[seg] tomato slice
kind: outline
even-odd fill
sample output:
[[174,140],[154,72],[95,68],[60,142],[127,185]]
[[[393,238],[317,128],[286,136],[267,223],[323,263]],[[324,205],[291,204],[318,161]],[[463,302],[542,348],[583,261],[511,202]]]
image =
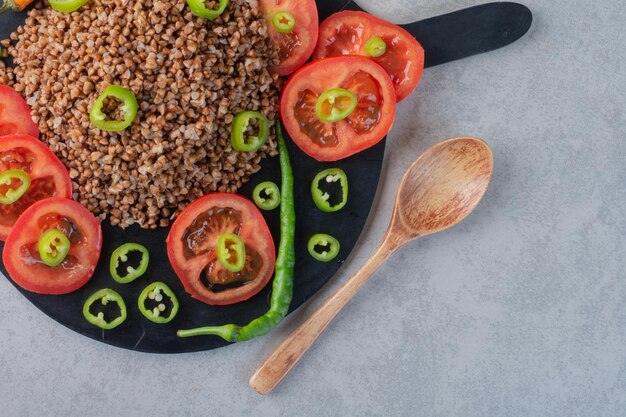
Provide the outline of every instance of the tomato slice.
[[[315,0],[260,0],[260,6],[267,20],[269,35],[277,52],[280,63],[271,69],[282,76],[289,75],[304,64],[312,55],[319,34],[319,18]],[[288,32],[279,31],[272,20],[279,13],[287,12],[293,26]]]
[[[268,227],[261,213],[251,201],[239,195],[224,193],[213,193],[198,199],[184,210],[173,224],[167,239],[167,250],[170,263],[188,293],[193,297],[209,305],[224,305],[233,304],[247,299],[258,293],[270,280],[274,271],[276,257],[274,242]],[[243,270],[236,272],[229,271],[218,261],[216,251],[218,239],[227,232],[238,235],[245,244],[245,264]]]
[[[281,100],[281,116],[286,129],[293,140],[308,155],[320,161],[336,161],[357,153],[374,145],[384,138],[391,128],[396,114],[396,97],[391,79],[383,68],[371,60],[357,56],[341,56],[313,62],[302,68],[291,77],[285,86]],[[355,94],[358,100],[356,108],[346,119],[331,123],[322,121],[317,112],[318,99],[327,91],[340,88]]]
[[5,85],[0,84],[0,136],[19,134],[23,134],[38,137],[39,133],[38,127],[33,121],[31,115],[31,109],[21,95],[11,88]]
[[[44,294],[58,295],[72,292],[80,288],[89,281],[95,270],[99,258],[102,245],[102,233],[100,223],[92,213],[75,201],[57,197],[43,200],[32,205],[20,216],[5,243],[2,256],[4,264],[11,279],[21,287],[29,291]],[[38,240],[46,232],[53,229],[61,230],[71,242],[69,252],[62,263],[53,267],[47,265],[42,261],[38,251]]]
[[[394,24],[364,12],[352,11],[344,11],[332,15],[321,24],[317,46],[313,54],[313,59],[317,60],[328,57],[344,55],[359,55],[368,57],[378,63],[387,70],[392,79],[396,91],[397,101],[401,101],[413,92],[418,85],[421,78],[424,66],[424,49],[420,44],[409,32]],[[382,38],[386,46],[386,50],[382,55],[374,57],[368,52],[367,43],[374,37]]]
[[51,197],[72,198],[72,183],[67,170],[61,162],[44,144],[34,137],[23,135],[0,136],[0,173],[10,170],[16,169],[24,171],[30,175],[31,185],[24,195],[12,204],[4,205],[0,204],[0,240],[5,240],[9,232],[20,215],[35,202]]

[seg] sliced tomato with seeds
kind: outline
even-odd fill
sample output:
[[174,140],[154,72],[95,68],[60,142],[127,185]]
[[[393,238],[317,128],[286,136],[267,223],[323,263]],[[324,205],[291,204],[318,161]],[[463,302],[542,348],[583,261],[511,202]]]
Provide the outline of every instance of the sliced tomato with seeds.
[[387,70],[393,82],[398,102],[403,100],[415,90],[421,78],[424,66],[424,49],[420,44],[409,32],[394,24],[364,12],[352,11],[344,11],[332,15],[321,24],[319,34],[319,39],[312,59],[321,59],[334,56],[349,55],[358,55],[367,57],[375,61]]
[[[0,240],[5,240],[9,232],[20,215],[35,202],[51,197],[72,198],[72,183],[67,170],[58,158],[40,141],[33,137],[25,135],[10,135],[0,137],[0,173],[10,170],[20,170],[25,172],[30,176],[31,184],[25,194],[16,201],[10,204],[0,204]],[[0,192],[6,191],[0,187]]]
[[[31,205],[18,219],[6,240],[2,255],[4,264],[11,279],[22,288],[35,293],[57,295],[70,293],[80,288],[89,281],[95,270],[99,258],[102,245],[102,233],[100,223],[92,213],[75,201],[63,198],[49,198]],[[54,229],[61,231],[68,239],[70,243],[69,252],[58,266],[48,266],[41,257],[38,248],[39,239],[47,232]]]
[[312,55],[318,37],[319,27],[318,13],[315,0],[260,0],[260,7],[267,21],[269,34],[277,53],[280,63],[271,69],[282,76],[289,75],[305,63]]
[[[382,67],[371,60],[357,56],[340,56],[313,62],[302,68],[291,77],[284,88],[281,100],[281,117],[288,134],[300,148],[310,156],[320,161],[336,161],[350,156],[369,148],[382,140],[390,130],[394,120],[396,111],[396,100],[394,88],[390,77]],[[342,114],[342,120],[330,122],[326,120],[336,120],[331,115],[323,113],[334,107],[345,104],[347,96],[356,95],[357,105],[351,112],[345,113],[340,108],[336,108],[336,114]],[[331,94],[332,102],[327,101],[319,103]]]
[[[198,199],[184,210],[173,224],[167,239],[167,247],[168,257],[173,268],[186,290],[192,297],[210,305],[225,305],[232,304],[248,299],[256,294],[267,285],[273,274],[276,258],[274,242],[264,218],[253,202],[241,196],[227,193],[213,193]],[[218,261],[216,250],[218,239],[225,234],[236,234],[244,241],[246,258],[244,268],[238,272],[231,272]]]
[[30,108],[22,96],[13,89],[5,85],[0,84],[0,137],[9,135],[22,134],[38,137],[39,133],[38,127],[32,120]]

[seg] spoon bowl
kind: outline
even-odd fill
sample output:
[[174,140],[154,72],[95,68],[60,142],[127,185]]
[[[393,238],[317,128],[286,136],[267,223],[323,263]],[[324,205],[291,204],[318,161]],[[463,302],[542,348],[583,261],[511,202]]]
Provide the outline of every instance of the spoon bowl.
[[387,234],[376,251],[361,268],[336,291],[316,312],[299,327],[270,355],[251,377],[248,384],[260,394],[268,394],[276,387],[333,319],[380,266],[400,247],[413,239],[445,230],[457,224],[469,215],[477,206],[486,192],[492,176],[493,166],[493,157],[488,145],[480,139],[464,137],[448,140],[433,146],[416,160],[403,177],[396,199],[394,213]]
[[432,147],[415,161],[404,175],[397,195],[395,211],[391,229],[403,229],[410,239],[439,232],[458,224],[476,208],[486,192],[492,177],[493,167],[492,153],[488,145],[480,139],[465,137],[447,140]]

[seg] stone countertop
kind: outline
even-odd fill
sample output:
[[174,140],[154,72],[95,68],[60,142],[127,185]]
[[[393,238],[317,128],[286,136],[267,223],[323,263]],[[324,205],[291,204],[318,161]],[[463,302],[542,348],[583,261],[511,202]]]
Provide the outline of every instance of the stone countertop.
[[[165,356],[131,352],[95,342],[52,321],[17,292],[8,281],[0,279],[0,414],[8,416],[290,416],[562,416],[625,416],[626,403],[626,157],[626,10],[622,1],[524,0],[536,19],[528,35],[507,48],[427,70],[418,92],[400,105],[397,122],[390,136],[384,174],[374,212],[355,252],[331,284],[289,318],[272,336],[210,352]],[[482,137],[492,145],[496,164],[492,187],[474,215],[452,230],[417,241],[394,256],[338,317],[279,388],[271,396],[260,397],[249,388],[246,381],[267,354],[366,260],[386,231],[396,187],[406,167],[429,146],[444,139],[463,135]],[[468,0],[361,0],[362,7],[398,22],[416,20],[476,4]]]

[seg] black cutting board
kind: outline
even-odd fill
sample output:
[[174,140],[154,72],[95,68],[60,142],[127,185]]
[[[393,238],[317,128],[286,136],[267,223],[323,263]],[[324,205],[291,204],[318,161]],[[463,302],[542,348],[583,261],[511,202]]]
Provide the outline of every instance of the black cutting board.
[[[235,305],[219,307],[208,306],[188,296],[171,268],[166,255],[165,240],[168,230],[147,231],[135,226],[124,230],[110,226],[106,221],[103,225],[104,238],[102,254],[94,276],[87,285],[72,294],[61,296],[49,296],[34,294],[18,288],[32,303],[56,321],[84,335],[108,344],[138,351],[160,353],[179,353],[214,349],[229,344],[220,338],[211,336],[182,339],[176,337],[176,330],[201,326],[233,323],[244,325],[268,310],[271,284],[250,300]],[[297,214],[295,287],[291,311],[295,310],[320,289],[337,271],[355,246],[370,212],[377,190],[385,149],[385,141],[355,156],[336,163],[320,163],[306,156],[288,139],[288,144],[294,168],[296,210]],[[403,26],[420,41],[426,52],[426,68],[488,51],[510,44],[525,34],[531,25],[532,15],[526,7],[513,3],[490,3]],[[311,198],[309,186],[315,174],[327,167],[342,167],[350,179],[350,191],[348,204],[341,212],[329,214],[323,213],[316,208]],[[85,321],[82,315],[82,305],[88,296],[101,288],[112,288],[124,296],[128,309],[128,319],[115,330],[106,331],[93,327]],[[143,318],[137,307],[137,297],[147,284],[156,280],[166,282],[176,293],[180,302],[180,309],[176,318],[167,325],[156,325]],[[118,284],[110,277],[108,263],[113,250],[125,242],[138,242],[150,248],[151,260],[147,273],[133,283],[125,285]],[[306,244],[310,236],[319,232],[332,234],[342,243],[341,252],[336,260],[326,264],[315,261],[308,255]],[[280,173],[277,157],[263,160],[261,171],[240,192],[249,198],[254,185],[270,179],[280,184]],[[317,0],[321,20],[335,12],[346,9],[361,10],[353,1]],[[0,15],[0,39],[4,39],[24,21],[26,13]],[[279,211],[275,210],[264,214],[277,244],[279,240]],[[0,270],[6,275],[5,267],[0,264]]]

